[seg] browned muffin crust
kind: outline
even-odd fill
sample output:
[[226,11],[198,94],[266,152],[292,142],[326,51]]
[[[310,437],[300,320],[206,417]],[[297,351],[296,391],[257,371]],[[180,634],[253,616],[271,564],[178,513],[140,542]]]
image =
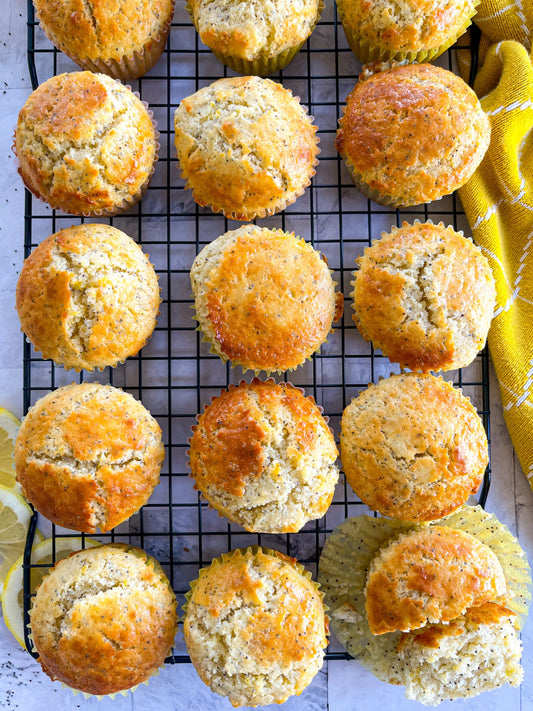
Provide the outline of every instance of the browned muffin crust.
[[391,233],[385,233],[355,261],[360,268],[354,272],[353,318],[361,334],[393,361],[405,368],[425,372],[432,370],[449,370],[468,366],[485,343],[495,305],[495,283],[488,261],[472,241],[442,224],[404,222],[401,228],[392,228]]
[[32,602],[31,617],[32,637],[44,672],[53,680],[58,680],[75,689],[92,694],[105,695],[128,689],[148,679],[161,666],[173,643],[177,625],[176,598],[159,563],[140,549],[116,543],[80,551],[59,562],[42,581]]
[[157,155],[155,130],[148,112],[140,100],[127,87],[107,76],[86,71],[68,73],[55,76],[40,85],[30,96],[19,113],[15,139],[15,151],[20,164],[19,171],[27,188],[53,207],[74,215],[112,214],[123,211],[138,201],[147,187]]
[[371,562],[366,585],[366,610],[371,633],[378,635],[399,630],[406,632],[423,627],[428,623],[448,622],[465,613],[468,608],[490,602],[504,603],[509,594],[501,563],[490,548],[465,532],[443,526],[433,526],[404,534],[383,548]]
[[308,242],[286,232],[248,225],[226,233],[209,244],[197,255],[191,270],[191,281],[195,299],[196,316],[205,335],[219,355],[246,369],[272,371],[283,371],[300,365],[325,342],[334,322],[342,315],[342,294],[335,294],[335,284],[326,263]]
[[16,475],[25,496],[46,518],[61,526],[88,533],[109,530],[132,515],[147,501],[158,482],[164,451],[159,425],[141,403],[128,394],[116,388],[95,383],[82,383],[63,387],[43,397],[30,409],[21,426],[15,445],[15,459]]
[[84,224],[63,229],[44,240],[25,261],[17,284],[16,305],[22,329],[37,350],[42,352],[42,356],[68,368],[91,370],[115,365],[140,350],[153,332],[160,303],[159,288],[156,274],[148,258],[137,244],[123,232],[108,225]]
[[42,28],[53,43],[75,61],[79,59],[120,61],[124,57],[129,57],[135,52],[149,51],[153,43],[159,43],[162,35],[168,35],[169,23],[172,16],[173,4],[170,0],[121,0],[111,3],[106,0],[34,0],[35,9]]
[[362,391],[344,410],[341,426],[341,459],[347,480],[361,500],[371,508],[395,519],[410,521],[428,521],[438,519],[453,511],[466,502],[469,496],[478,490],[488,461],[488,444],[482,422],[471,402],[448,382],[429,374],[405,373],[384,379]]
[[348,97],[345,112],[341,119],[336,141],[337,149],[358,181],[377,194],[373,199],[384,199],[385,203],[409,206],[432,201],[452,192],[464,184],[471,176],[484,156],[490,142],[490,122],[480,106],[478,98],[462,79],[451,72],[428,64],[397,66],[374,75],[357,85]]
[[175,113],[175,144],[182,174],[198,205],[209,206],[215,212],[222,212],[226,217],[244,221],[273,214],[282,210],[304,192],[315,172],[318,150],[316,134],[317,128],[293,94],[275,81],[254,76],[220,79],[183,100]]
[[211,504],[221,513],[250,531],[278,533],[298,531],[307,521],[322,517],[331,503],[338,475],[335,463],[338,454],[333,435],[314,400],[289,384],[254,379],[250,384],[243,382],[216,397],[199,418],[194,430],[189,453],[191,472],[197,486]]

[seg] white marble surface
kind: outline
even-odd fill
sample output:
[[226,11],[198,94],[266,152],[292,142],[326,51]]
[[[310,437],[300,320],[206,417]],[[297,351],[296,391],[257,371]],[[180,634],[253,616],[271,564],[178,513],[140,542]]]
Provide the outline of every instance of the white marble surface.
[[[2,315],[0,345],[0,403],[20,416],[22,412],[22,339],[14,307],[14,290],[23,255],[23,189],[15,170],[11,149],[12,135],[17,113],[30,91],[25,54],[25,3],[21,0],[1,0],[2,17],[0,28],[0,154],[2,161],[0,176],[0,311]],[[86,700],[49,681],[35,661],[20,649],[0,620],[0,708],[39,711],[99,708],[101,711],[127,709],[146,711],[156,708],[180,711],[203,709],[231,709],[230,703],[210,693],[200,681],[191,665],[168,666],[146,686],[141,686],[135,693],[113,700]],[[364,711],[378,704],[384,709],[409,710],[422,706],[405,700],[401,689],[385,685],[373,678],[354,661],[328,663],[301,697],[290,699],[283,707],[289,711]],[[487,506],[518,535],[531,560],[533,555],[533,496],[514,455],[504,424],[496,385],[492,376],[491,389],[492,463],[493,480]],[[520,689],[502,689],[468,701],[441,705],[461,711],[470,710],[533,711],[533,620],[531,617],[523,632],[525,679]]]

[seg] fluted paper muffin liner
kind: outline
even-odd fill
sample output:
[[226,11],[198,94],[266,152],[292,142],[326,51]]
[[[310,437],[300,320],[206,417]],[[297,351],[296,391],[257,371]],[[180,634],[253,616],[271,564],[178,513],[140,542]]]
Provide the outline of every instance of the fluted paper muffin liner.
[[[217,51],[212,48],[210,48],[213,53],[220,62],[230,68],[234,71],[243,75],[255,75],[263,77],[276,73],[286,67],[294,58],[311,35],[319,21],[322,12],[324,8],[324,2],[320,0],[316,19],[310,30],[308,37],[299,43],[271,56],[266,51],[260,54],[257,58],[250,60]],[[198,33],[199,32],[190,3],[187,1],[185,6]]]
[[[173,589],[170,582],[157,559],[146,553],[143,549],[123,543],[110,543],[105,545],[108,547],[120,548],[141,558],[146,558],[146,565],[151,566],[168,588],[174,597],[174,608],[177,609],[177,600]],[[96,698],[99,700],[106,698],[115,699],[118,695],[125,696],[137,690],[142,685],[148,685],[152,678],[159,675],[161,669],[165,667],[164,660],[161,665],[151,671],[149,677],[143,681],[136,684],[129,688],[120,690],[109,694],[92,694],[72,687],[59,680],[62,688],[71,690],[74,696],[82,695],[85,699]],[[31,644],[31,651],[36,654],[40,654],[39,653],[34,643],[31,627],[31,615],[32,611],[31,608],[29,612],[30,618],[30,622],[28,626],[29,632],[28,637]],[[173,639],[177,633],[179,617],[176,613],[176,623],[174,630]],[[43,577],[41,584],[50,574],[55,566],[52,567],[47,575]],[[167,657],[172,648],[172,645],[167,652]],[[75,554],[80,551],[75,551],[69,557]],[[36,660],[40,663],[40,659]]]
[[[163,53],[169,34],[175,6],[175,0],[171,0],[172,6],[167,23],[161,29],[159,34],[149,40],[142,50],[134,50],[131,55],[124,56],[119,59],[96,59],[82,58],[72,52],[68,52],[65,48],[60,48],[62,52],[83,69],[98,73],[102,73],[124,82],[133,80],[141,77],[149,71],[157,62]],[[53,38],[47,31],[41,22],[41,28],[51,43],[57,46]],[[39,13],[35,8],[36,18],[40,21]]]
[[[374,636],[370,631],[365,611],[365,589],[368,570],[371,560],[377,555],[380,548],[401,534],[421,529],[426,526],[363,515],[347,519],[335,529],[326,541],[320,558],[318,579],[324,594],[325,602],[329,607],[332,630],[348,652],[380,679],[391,682],[398,659],[396,649],[402,633],[397,632]],[[498,521],[494,515],[486,512],[479,506],[464,506],[456,512],[428,525],[448,526],[470,534],[489,547],[497,556],[503,568],[508,586],[514,596],[506,603],[506,607],[516,614],[515,622],[517,629],[522,629],[531,600],[531,572],[525,553],[517,540],[503,524]]]
[[343,26],[346,39],[353,53],[363,64],[378,61],[405,61],[409,63],[415,63],[430,62],[438,57],[443,53],[460,38],[472,23],[472,19],[476,12],[476,8],[481,0],[477,0],[471,13],[459,30],[444,42],[437,46],[429,49],[409,50],[405,51],[392,49],[388,47],[380,45],[378,40],[374,43],[360,33],[357,29],[350,26],[346,20],[343,5],[344,0],[336,0],[338,14]]

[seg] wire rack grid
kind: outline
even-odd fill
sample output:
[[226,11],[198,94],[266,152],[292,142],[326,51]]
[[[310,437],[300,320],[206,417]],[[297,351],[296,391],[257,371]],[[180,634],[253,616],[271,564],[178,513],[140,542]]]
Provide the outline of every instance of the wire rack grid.
[[[183,98],[220,77],[231,75],[200,42],[182,1],[178,0],[167,48],[158,64],[132,87],[153,110],[160,134],[159,160],[151,185],[142,202],[127,214],[104,220],[135,238],[149,254],[159,276],[163,302],[155,333],[140,354],[114,369],[77,376],[44,360],[24,341],[24,412],[48,391],[74,381],[97,381],[121,387],[142,401],[162,425],[167,457],[159,486],[141,511],[109,534],[95,536],[103,542],[120,541],[139,546],[158,558],[168,575],[181,605],[190,582],[211,559],[233,548],[256,544],[278,549],[298,559],[316,575],[317,560],[326,535],[347,516],[368,512],[341,477],[331,506],[324,518],[306,525],[300,533],[284,535],[250,534],[220,517],[200,499],[187,472],[188,439],[197,414],[222,389],[244,377],[208,351],[192,319],[189,269],[198,251],[215,237],[239,225],[196,205],[180,178],[173,146],[173,113]],[[348,296],[356,257],[384,230],[413,219],[442,221],[468,233],[468,224],[455,194],[428,205],[397,211],[370,202],[356,190],[333,145],[344,100],[355,84],[361,66],[348,48],[333,2],[329,2],[313,35],[293,62],[274,79],[293,91],[316,119],[321,150],[320,162],[310,189],[282,214],[260,221],[263,226],[279,227],[304,237],[325,255],[344,294]],[[320,352],[290,375],[290,381],[304,389],[324,410],[337,436],[343,408],[367,384],[399,370],[360,337],[351,318],[349,298],[344,317]],[[52,75],[79,68],[50,44],[34,18],[33,4],[28,0],[28,62],[33,89]],[[50,209],[25,191],[25,256],[48,235],[83,220]],[[488,354],[483,351],[467,369],[446,374],[475,403],[489,433]],[[24,559],[24,608],[26,625],[31,595],[31,552],[37,520],[32,518]],[[41,518],[38,525],[53,538],[53,549],[60,538],[81,535],[50,524]],[[168,662],[190,661],[180,633]],[[333,639],[328,650],[328,659],[349,657]],[[490,480],[489,467],[478,500],[484,503]],[[438,63],[452,70],[452,55],[448,52]]]

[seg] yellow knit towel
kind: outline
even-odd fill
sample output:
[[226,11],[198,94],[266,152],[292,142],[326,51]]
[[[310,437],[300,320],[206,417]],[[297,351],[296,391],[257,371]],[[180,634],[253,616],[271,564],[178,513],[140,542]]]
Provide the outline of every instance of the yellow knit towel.
[[489,335],[489,347],[501,389],[505,417],[514,446],[528,480],[533,488],[533,70],[531,48],[533,33],[533,0],[482,0],[475,22],[483,32],[481,62],[474,87],[481,100],[482,108],[490,115],[492,129],[491,142],[487,155],[473,177],[459,192],[475,240],[489,260],[496,280],[497,296],[495,315]]

